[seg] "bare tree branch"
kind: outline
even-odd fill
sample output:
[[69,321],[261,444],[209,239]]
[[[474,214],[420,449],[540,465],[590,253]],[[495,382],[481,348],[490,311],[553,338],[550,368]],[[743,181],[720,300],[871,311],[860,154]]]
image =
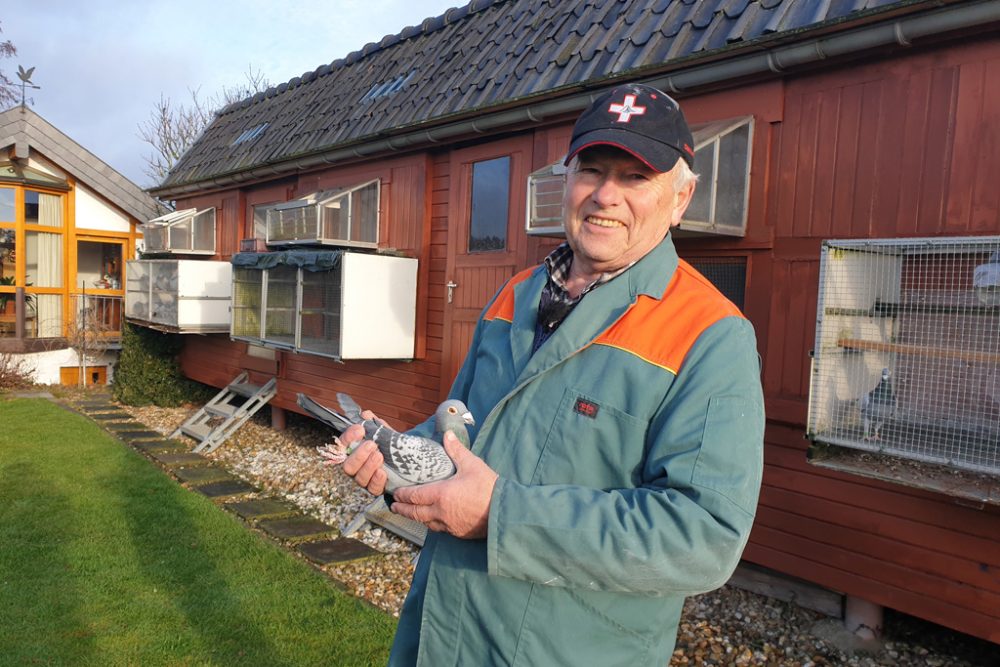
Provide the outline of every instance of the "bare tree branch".
[[174,165],[213,120],[217,111],[232,103],[268,89],[270,84],[260,71],[250,65],[245,75],[246,83],[233,87],[224,87],[220,93],[207,98],[202,98],[199,89],[189,89],[190,101],[186,104],[176,104],[168,97],[162,96],[148,118],[138,125],[138,137],[153,148],[145,158],[144,173],[157,183],[161,183]]
[[[14,105],[20,101],[20,84],[17,84],[6,75],[3,70],[0,70],[0,110],[3,110]],[[5,41],[0,41],[0,59],[11,58],[17,54],[17,49],[9,39]],[[2,28],[0,28],[0,33],[2,33]]]

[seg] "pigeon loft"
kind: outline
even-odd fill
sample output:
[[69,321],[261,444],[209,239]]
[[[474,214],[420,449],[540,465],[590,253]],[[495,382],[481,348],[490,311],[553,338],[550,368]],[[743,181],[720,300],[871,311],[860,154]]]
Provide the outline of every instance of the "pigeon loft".
[[808,438],[821,443],[888,454],[977,472],[1000,473],[1000,298],[1000,237],[831,240],[822,245],[816,332],[809,392]]
[[229,262],[204,260],[176,259],[143,259],[126,261],[125,308],[126,319],[141,326],[174,333],[224,333],[230,329],[230,297],[232,268]]
[[392,255],[332,250],[292,250],[278,253],[241,253],[233,256],[231,338],[263,346],[344,360],[351,359],[411,359],[414,353],[416,310],[417,259]]

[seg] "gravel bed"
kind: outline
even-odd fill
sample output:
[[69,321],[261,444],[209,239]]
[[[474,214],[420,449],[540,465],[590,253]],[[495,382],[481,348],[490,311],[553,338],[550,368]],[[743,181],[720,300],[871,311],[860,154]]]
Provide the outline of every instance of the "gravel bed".
[[[839,621],[791,604],[726,585],[719,590],[690,598],[685,606],[672,665],[756,665],[810,667],[815,665],[955,667],[1000,667],[1000,647],[887,609],[883,641],[863,642],[846,632]],[[238,476],[262,488],[267,494],[288,500],[310,515],[342,530],[372,499],[337,467],[323,465],[314,448],[330,441],[330,432],[316,422],[288,412],[288,427],[281,433],[270,428],[268,418],[258,415],[242,427],[230,440],[208,456]],[[348,564],[327,566],[322,569],[352,593],[397,616],[408,587],[418,549],[414,545],[381,528],[367,524],[352,536],[379,550],[380,556]],[[169,434],[193,409],[121,406],[135,418],[160,433]]]

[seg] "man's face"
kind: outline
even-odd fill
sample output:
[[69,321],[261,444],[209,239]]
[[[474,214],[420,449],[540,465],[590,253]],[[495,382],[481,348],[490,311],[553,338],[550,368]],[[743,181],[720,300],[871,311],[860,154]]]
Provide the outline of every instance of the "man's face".
[[582,151],[570,164],[564,198],[566,239],[574,252],[573,270],[587,276],[620,269],[638,260],[652,249],[663,239],[670,227],[679,223],[694,191],[694,183],[689,184],[679,192],[675,192],[674,182],[677,166],[670,172],[658,173],[627,152],[610,146],[596,146]]

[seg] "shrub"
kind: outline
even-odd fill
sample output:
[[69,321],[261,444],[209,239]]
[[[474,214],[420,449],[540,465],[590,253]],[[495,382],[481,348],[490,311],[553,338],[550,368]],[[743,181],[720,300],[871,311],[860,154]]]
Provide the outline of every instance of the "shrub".
[[163,407],[175,407],[185,403],[205,400],[213,391],[200,383],[184,378],[177,357],[183,346],[182,337],[178,334],[163,333],[143,327],[137,327],[124,322],[122,338],[122,347],[112,386],[112,392],[115,399],[123,404],[139,406],[152,404]]
[[21,357],[8,353],[0,353],[0,391],[6,391],[27,388],[34,384],[31,372],[25,365],[24,361]]

